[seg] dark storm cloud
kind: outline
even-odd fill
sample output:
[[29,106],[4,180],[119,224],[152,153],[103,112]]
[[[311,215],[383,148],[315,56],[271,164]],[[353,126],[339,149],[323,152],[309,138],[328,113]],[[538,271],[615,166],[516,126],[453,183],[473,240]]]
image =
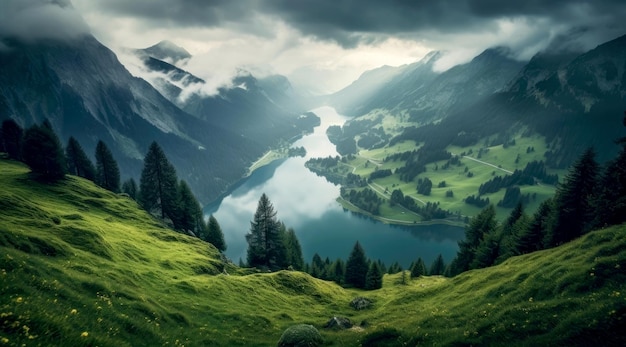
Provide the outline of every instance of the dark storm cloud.
[[623,0],[576,1],[560,0],[546,1],[542,0],[520,1],[485,0],[442,0],[438,1],[426,0],[396,0],[390,1],[368,0],[341,0],[327,1],[305,0],[298,1],[284,0],[267,0],[265,10],[282,18],[305,34],[328,40],[333,40],[344,46],[353,46],[370,34],[383,35],[405,35],[431,33],[450,34],[496,30],[495,21],[500,19],[529,18],[538,18],[547,19],[551,25],[560,25],[576,27],[587,26],[601,26],[607,30],[624,30],[626,7]]
[[335,42],[346,48],[379,41],[391,36],[419,39],[431,34],[442,35],[472,32],[478,33],[498,30],[497,19],[540,18],[546,26],[559,26],[568,30],[577,27],[594,27],[601,32],[625,30],[626,7],[623,0],[534,0],[514,1],[492,0],[253,0],[217,0],[213,1],[199,0],[108,0],[94,3],[99,10],[117,15],[142,18],[153,27],[230,27],[265,37],[267,22],[257,21],[259,14],[282,21],[306,35],[322,40]]
[[[89,28],[80,15],[72,6],[69,0],[2,0],[0,3],[0,40],[7,38],[26,40],[49,39],[66,39],[75,37],[89,32]],[[0,46],[0,50],[4,47]]]

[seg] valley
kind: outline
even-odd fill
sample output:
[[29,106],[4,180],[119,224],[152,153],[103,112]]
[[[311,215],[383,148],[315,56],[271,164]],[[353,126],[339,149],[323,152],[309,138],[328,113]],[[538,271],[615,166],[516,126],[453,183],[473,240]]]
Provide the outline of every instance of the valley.
[[161,6],[145,0],[130,3],[89,0],[1,0],[0,5],[0,346],[503,346],[626,346],[626,26],[626,7],[611,1],[550,3],[453,2],[387,2],[183,1]]

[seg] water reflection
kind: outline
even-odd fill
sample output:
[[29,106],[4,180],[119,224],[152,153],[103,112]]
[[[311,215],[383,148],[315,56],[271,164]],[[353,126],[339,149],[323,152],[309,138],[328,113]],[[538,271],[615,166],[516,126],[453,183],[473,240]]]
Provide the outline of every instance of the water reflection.
[[328,141],[325,132],[329,125],[341,125],[347,119],[337,114],[330,106],[313,110],[321,119],[321,126],[317,127],[314,133],[306,136],[296,142],[293,146],[304,146],[308,152],[306,158],[291,158],[273,163],[256,171],[231,193],[219,202],[209,206],[204,210],[208,214],[213,213],[222,227],[228,248],[225,254],[235,261],[241,258],[245,260],[247,245],[244,237],[248,231],[261,194],[266,193],[278,213],[278,218],[288,226],[294,228],[303,248],[304,258],[308,262],[316,251],[323,257],[346,259],[355,241],[360,240],[369,257],[382,260],[389,264],[394,261],[398,261],[405,267],[419,255],[429,264],[440,252],[448,262],[455,254],[458,247],[456,242],[464,235],[461,228],[442,225],[413,227],[400,227],[387,225],[344,210],[335,200],[339,195],[339,188],[305,168],[304,163],[309,157],[323,157],[337,154],[333,145]]

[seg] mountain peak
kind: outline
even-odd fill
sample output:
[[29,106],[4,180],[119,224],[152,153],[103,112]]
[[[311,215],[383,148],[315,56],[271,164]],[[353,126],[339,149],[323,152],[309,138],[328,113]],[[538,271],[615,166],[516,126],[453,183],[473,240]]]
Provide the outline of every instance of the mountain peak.
[[139,50],[151,57],[168,62],[174,64],[174,65],[180,61],[191,58],[191,55],[188,51],[181,47],[168,40],[163,40],[156,44],[147,48]]

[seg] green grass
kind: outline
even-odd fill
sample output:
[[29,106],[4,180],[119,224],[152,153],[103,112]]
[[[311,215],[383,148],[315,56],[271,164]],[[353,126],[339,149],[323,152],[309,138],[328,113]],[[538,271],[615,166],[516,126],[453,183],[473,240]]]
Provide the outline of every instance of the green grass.
[[[481,209],[465,203],[464,199],[471,195],[477,196],[479,186],[494,177],[508,175],[504,170],[512,171],[523,168],[531,161],[541,161],[547,148],[544,138],[536,135],[523,137],[523,128],[514,137],[516,144],[505,148],[501,145],[488,147],[484,144],[491,142],[490,138],[482,139],[477,145],[466,147],[450,146],[446,149],[456,155],[465,154],[484,163],[465,157],[460,158],[461,165],[442,169],[447,160],[427,164],[427,171],[419,175],[412,182],[403,182],[395,175],[375,180],[374,183],[383,190],[387,189],[389,193],[399,188],[403,193],[419,200],[419,204],[428,202],[439,203],[442,209],[470,217],[476,215]],[[415,150],[421,147],[412,141],[404,141],[394,145],[372,150],[360,150],[358,156],[343,166],[347,168],[344,173],[352,172],[366,178],[375,170],[387,169],[394,170],[405,165],[402,161],[384,162],[384,158],[392,154]],[[552,196],[556,190],[555,186],[543,184],[539,186],[520,186],[522,194],[529,194],[534,197],[527,206],[527,213],[533,213],[541,202]],[[395,220],[410,221],[412,217],[403,216],[402,210],[385,205],[381,209],[381,220]],[[429,178],[433,183],[433,189],[429,196],[420,195],[416,193],[417,180],[421,178]],[[384,129],[394,134],[398,125],[392,122],[393,116],[387,114],[382,122]],[[503,198],[506,189],[502,189],[498,192],[486,195],[494,205]],[[502,220],[510,213],[511,209],[496,207],[497,217]],[[566,170],[550,170],[549,173],[564,176]],[[454,197],[446,197],[447,190],[452,190]],[[446,187],[438,188],[438,183],[446,181]],[[526,153],[528,147],[534,147],[534,152]],[[474,175],[468,178],[466,169]],[[477,154],[482,148],[482,153],[479,159]],[[485,164],[486,162],[496,167]]]
[[[593,232],[562,247],[513,258],[496,267],[468,272],[451,279],[437,276],[411,280],[407,285],[400,284],[400,275],[385,275],[383,289],[367,292],[344,288],[299,272],[256,273],[222,262],[218,253],[211,245],[168,229],[143,211],[130,199],[102,190],[85,180],[73,176],[55,185],[45,185],[29,180],[28,169],[17,163],[0,159],[0,345],[15,346],[57,345],[66,346],[200,346],[275,345],[286,328],[296,324],[311,324],[320,330],[327,346],[392,345],[586,345],[599,342],[605,345],[623,345],[626,341],[623,329],[626,310],[626,225]],[[358,327],[344,332],[322,329],[326,321],[336,315],[349,317]],[[373,308],[355,312],[348,304],[356,295],[373,299]]]

